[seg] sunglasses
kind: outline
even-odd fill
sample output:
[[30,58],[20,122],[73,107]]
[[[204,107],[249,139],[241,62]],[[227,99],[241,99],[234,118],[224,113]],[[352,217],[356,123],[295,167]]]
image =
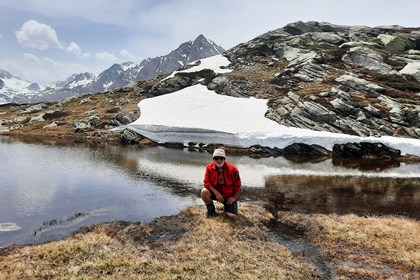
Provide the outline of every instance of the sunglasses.
[[215,157],[212,159],[217,160],[225,160],[225,158],[223,157]]

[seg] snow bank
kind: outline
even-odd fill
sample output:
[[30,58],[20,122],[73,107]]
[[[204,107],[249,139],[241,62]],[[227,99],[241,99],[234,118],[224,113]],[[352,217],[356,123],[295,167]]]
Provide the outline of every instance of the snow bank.
[[283,126],[269,119],[264,116],[267,110],[267,100],[251,98],[241,98],[219,95],[202,85],[195,85],[170,94],[142,100],[139,104],[141,112],[141,117],[127,127],[159,143],[172,142],[182,143],[186,145],[190,142],[207,144],[220,143],[231,146],[244,147],[255,145],[283,148],[293,143],[317,144],[331,150],[333,145],[351,142],[380,142],[397,149],[404,153],[420,155],[420,140],[392,137],[360,137],[343,134],[316,131]]

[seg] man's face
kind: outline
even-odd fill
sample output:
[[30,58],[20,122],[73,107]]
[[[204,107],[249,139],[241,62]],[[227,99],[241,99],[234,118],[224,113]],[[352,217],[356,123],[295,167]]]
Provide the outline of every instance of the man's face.
[[213,158],[214,161],[217,167],[222,167],[224,165],[225,159],[226,158],[222,157],[217,156]]

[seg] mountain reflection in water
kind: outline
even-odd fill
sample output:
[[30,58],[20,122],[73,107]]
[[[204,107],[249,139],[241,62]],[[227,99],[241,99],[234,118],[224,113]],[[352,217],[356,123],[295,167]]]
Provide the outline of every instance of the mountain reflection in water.
[[[110,220],[147,221],[165,215],[173,215],[190,206],[202,204],[199,194],[206,164],[211,161],[211,154],[204,152],[192,152],[185,149],[174,149],[155,147],[141,149],[134,146],[95,144],[72,144],[56,140],[43,141],[39,139],[16,139],[0,136],[0,163],[0,227],[3,223],[8,230],[0,231],[0,247],[15,243],[44,241],[62,237],[83,226]],[[317,162],[292,161],[282,157],[257,159],[228,155],[228,160],[239,168],[243,184],[240,200],[259,203],[274,213],[280,210],[323,213],[354,213],[359,215],[372,214],[398,214],[420,219],[420,182],[419,165],[404,165],[365,170],[334,164],[330,159]],[[5,225],[16,224],[13,231]]]

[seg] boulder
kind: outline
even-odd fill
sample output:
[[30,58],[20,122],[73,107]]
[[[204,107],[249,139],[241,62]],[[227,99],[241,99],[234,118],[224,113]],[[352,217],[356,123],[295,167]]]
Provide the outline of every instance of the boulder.
[[318,26],[310,22],[307,22],[307,23],[300,21],[296,21],[298,22],[291,23],[283,27],[283,30],[293,35],[298,35],[310,32],[322,32],[323,30]]
[[139,134],[127,128],[125,129],[124,129],[120,136],[120,139],[122,143],[131,144],[136,144],[144,137]]
[[385,34],[379,34],[377,38],[381,40],[385,48],[394,53],[397,53],[402,52],[409,48],[413,45],[409,40],[401,38],[396,36]]
[[274,148],[259,146],[261,145],[254,145],[249,148],[249,152],[251,157],[256,158],[267,157],[271,157],[271,156],[275,157],[283,155],[283,151],[281,149],[274,147]]
[[285,156],[297,155],[307,157],[328,157],[331,155],[331,151],[330,151],[319,145],[313,144],[312,145],[301,143],[295,143],[288,146],[283,149],[283,152]]
[[406,64],[404,68],[399,71],[400,74],[404,74],[413,76],[416,80],[420,82],[420,61],[416,61],[414,62],[410,62]]
[[359,142],[361,143],[357,143],[335,144],[333,147],[333,157],[342,158],[358,158],[381,159],[397,159],[401,157],[401,151],[387,146],[381,143]]
[[121,112],[117,114],[115,118],[120,124],[125,125],[130,123],[133,122],[132,118],[132,114],[127,112]]
[[44,116],[46,114],[42,113],[41,114],[34,116],[28,121],[31,122],[40,122],[45,121]]
[[388,74],[392,71],[392,67],[384,62],[384,58],[382,54],[367,47],[363,46],[353,47],[343,56],[342,60],[347,63],[356,65],[360,67],[367,68],[365,69],[376,71],[383,74]]
[[168,79],[163,80],[160,82],[154,85],[151,89],[151,93],[155,96],[163,95],[166,94],[171,93],[192,85],[193,80],[189,77],[177,74],[173,77]]
[[78,133],[83,132],[89,131],[91,129],[91,125],[89,123],[82,121],[78,121],[74,123],[74,132]]

